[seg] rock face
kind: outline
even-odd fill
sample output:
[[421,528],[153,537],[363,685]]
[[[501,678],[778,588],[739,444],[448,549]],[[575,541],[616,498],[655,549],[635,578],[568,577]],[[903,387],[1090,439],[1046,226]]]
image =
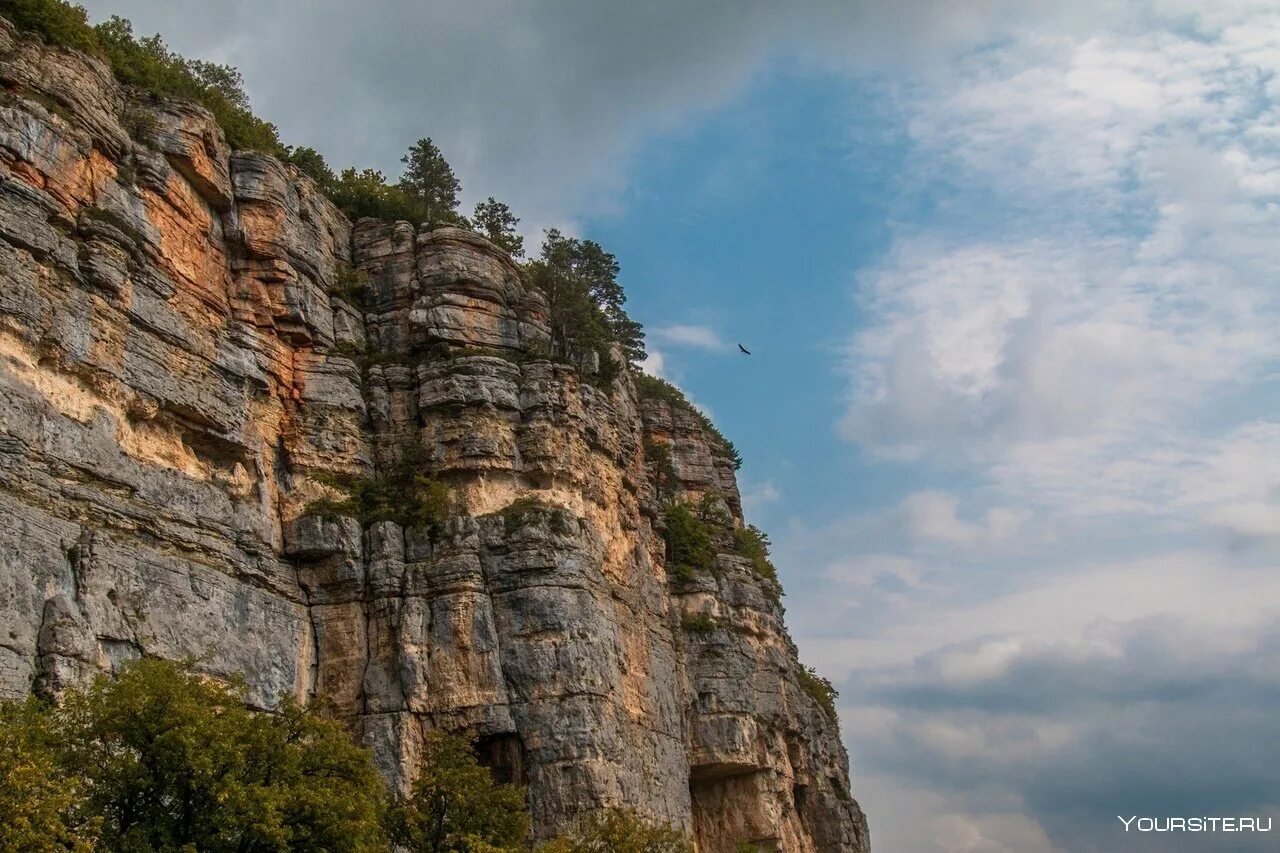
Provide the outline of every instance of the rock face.
[[[782,851],[866,851],[869,843],[834,722],[804,690],[774,590],[741,558],[722,553],[716,573],[675,585],[666,574],[655,480],[645,461],[645,443],[667,443],[679,488],[692,497],[714,490],[742,523],[733,468],[689,413],[638,399],[628,374],[601,388],[568,367],[538,358],[549,340],[544,299],[524,286],[511,258],[474,233],[363,220],[352,225],[295,169],[265,155],[230,152],[210,115],[195,106],[145,101],[123,90],[97,60],[21,37],[0,21],[0,513],[0,696],[59,692],[133,658],[198,656],[212,675],[245,674],[255,706],[271,708],[281,696],[322,697],[370,746],[389,780],[404,785],[428,729],[473,730],[483,759],[501,776],[527,785],[537,834],[548,835],[582,812],[617,804],[690,829],[701,851],[733,851],[743,841]],[[423,528],[303,512],[313,499],[334,494],[324,474],[372,477],[406,466],[447,483],[457,508],[447,522]],[[354,275],[369,282],[360,304],[334,295]],[[135,112],[155,116],[137,140],[124,129]]]

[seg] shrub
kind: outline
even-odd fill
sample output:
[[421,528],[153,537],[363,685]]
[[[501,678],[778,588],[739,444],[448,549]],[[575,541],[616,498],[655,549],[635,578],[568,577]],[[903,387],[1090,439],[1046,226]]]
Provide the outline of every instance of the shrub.
[[313,148],[302,146],[288,148],[283,160],[295,166],[304,174],[311,178],[321,190],[327,193],[332,192],[337,178],[321,154]]
[[839,721],[835,702],[839,694],[829,680],[821,676],[811,667],[801,666],[796,673],[797,679],[801,687],[822,709],[833,723]]
[[669,573],[683,581],[691,580],[695,574],[708,572],[713,569],[715,556],[714,531],[710,524],[699,517],[690,506],[684,503],[674,503],[667,509],[663,536],[666,546],[666,558]]
[[138,108],[128,108],[122,115],[121,124],[133,139],[140,142],[146,142],[157,126],[158,121],[156,115],[149,110]]
[[228,143],[234,149],[252,149],[283,156],[288,152],[280,142],[275,126],[252,113],[240,73],[231,66],[187,59],[171,51],[159,35],[135,39],[130,21],[117,16],[90,28],[86,13],[82,7],[59,0],[0,0],[0,12],[22,30],[36,34],[47,42],[72,48],[105,58],[117,78],[123,83],[137,87],[153,95],[194,101],[208,108],[223,130]]
[[343,499],[320,499],[310,502],[303,511],[302,515],[341,516],[355,518],[363,524],[384,520],[390,520],[407,527],[433,527],[445,521],[456,509],[452,493],[447,486],[433,476],[414,472],[402,463],[402,467],[390,476],[359,478],[340,476],[318,476],[317,480],[347,494]]
[[359,307],[363,305],[372,288],[372,278],[366,271],[343,264],[339,264],[335,272],[335,279],[328,292],[332,296],[343,298],[354,306]]
[[696,633],[709,633],[722,626],[722,622],[704,611],[696,613],[684,613],[681,618],[681,625],[684,630]]
[[83,7],[58,0],[1,0],[0,5],[0,14],[12,21],[19,30],[33,33],[49,44],[60,45],[92,54],[101,55],[102,49],[94,29],[88,24],[87,12]]
[[494,514],[502,518],[506,532],[511,533],[523,524],[530,514],[559,510],[561,508],[533,496],[521,496]]
[[735,529],[733,535],[735,552],[750,559],[757,576],[769,582],[777,588],[779,584],[776,569],[769,558],[770,543],[767,535],[753,524]]
[[630,811],[619,809],[608,809],[581,820],[573,830],[539,847],[537,853],[693,853],[693,845],[686,835],[673,827],[646,822]]
[[282,156],[288,152],[281,143],[275,126],[252,113],[241,75],[234,67],[185,58],[171,51],[159,35],[135,39],[130,21],[115,15],[93,29],[115,75],[121,82],[138,87],[154,95],[195,101],[208,109],[221,127],[228,143],[234,149],[251,149]]
[[666,380],[643,373],[636,373],[633,378],[638,398],[642,400],[658,400],[692,415],[699,424],[704,432],[711,440],[712,452],[721,457],[730,460],[736,471],[741,467],[742,459],[736,448],[719,430],[709,418],[689,401],[681,390]]
[[525,841],[530,824],[522,790],[512,785],[496,783],[489,770],[478,763],[468,739],[433,731],[426,735],[417,775],[406,798],[397,800],[390,810],[390,834],[394,844],[415,852],[436,853],[512,853],[526,850]]
[[425,210],[408,196],[402,188],[387,183],[384,175],[379,171],[371,169],[358,170],[353,167],[343,170],[333,184],[329,196],[336,206],[353,221],[365,216],[385,221],[405,220],[415,223],[424,220]]
[[[41,710],[35,724],[11,707],[0,714],[0,754],[13,741],[47,745],[11,766],[6,753],[1,771],[21,784],[5,787],[0,797],[35,793],[43,808],[26,812],[52,834],[39,845],[5,849],[84,849],[89,842],[104,850],[280,850],[319,849],[365,851],[384,849],[382,827],[383,787],[368,751],[358,746],[338,723],[320,718],[314,710],[285,700],[279,714],[258,714],[246,709],[244,683],[222,684],[198,675],[187,665],[147,659],[128,664],[114,681],[102,675],[88,690],[71,690],[61,707]],[[43,791],[21,783],[23,766],[39,766],[51,783]],[[6,834],[34,825],[6,815]],[[56,808],[66,815],[60,826],[41,817]]]

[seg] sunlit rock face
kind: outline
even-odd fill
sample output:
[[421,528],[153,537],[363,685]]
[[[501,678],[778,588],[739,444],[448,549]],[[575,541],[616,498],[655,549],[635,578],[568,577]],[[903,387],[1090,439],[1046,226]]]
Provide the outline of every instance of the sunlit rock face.
[[[743,840],[783,851],[865,851],[866,824],[850,793],[847,760],[833,722],[797,683],[797,662],[774,590],[739,557],[721,554],[715,574],[675,585],[667,575],[654,476],[645,466],[645,442],[668,443],[681,489],[692,498],[715,491],[741,522],[733,465],[715,453],[698,420],[658,402],[640,403],[626,372],[606,387],[546,358],[547,305],[505,253],[470,231],[363,220],[352,224],[299,172],[267,155],[230,151],[211,116],[196,106],[139,99],[123,90],[99,61],[20,37],[0,21],[0,511],[0,696],[53,695],[142,655],[197,658],[211,675],[245,674],[252,704],[268,710],[283,696],[320,697],[370,746],[391,783],[405,785],[428,729],[472,730],[482,757],[501,777],[526,784],[537,835],[547,836],[583,812],[618,804],[691,830],[701,851],[734,851]],[[427,528],[304,513],[311,500],[334,495],[326,474],[368,478],[408,469],[446,483],[454,505],[450,520]],[[368,286],[359,300],[337,295],[356,272]],[[134,140],[126,117],[141,110],[155,118]],[[691,614],[714,616],[714,630],[685,628]]]

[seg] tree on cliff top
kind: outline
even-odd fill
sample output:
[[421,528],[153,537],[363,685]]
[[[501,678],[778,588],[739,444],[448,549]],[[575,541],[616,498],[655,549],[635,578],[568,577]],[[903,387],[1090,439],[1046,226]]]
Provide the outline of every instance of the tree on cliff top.
[[599,353],[603,363],[608,358],[611,345],[618,343],[626,360],[633,365],[644,359],[643,328],[628,317],[624,309],[625,294],[617,279],[620,268],[614,255],[606,252],[596,241],[567,237],[554,228],[546,232],[539,258],[525,265],[528,279],[547,297],[554,355],[580,360],[593,351]]
[[484,234],[489,240],[515,257],[522,257],[524,253],[522,236],[515,229],[520,221],[505,203],[500,202],[490,196],[487,200],[476,205],[473,212],[472,225],[479,232]]
[[429,222],[445,222],[458,224],[464,221],[455,211],[459,204],[458,196],[461,186],[452,169],[439,149],[429,137],[417,141],[401,160],[407,166],[399,184],[410,200],[420,207],[423,213],[423,220]]
[[130,21],[113,15],[109,20],[94,27],[96,38],[107,57],[115,75],[121,82],[141,88],[155,95],[192,100],[208,108],[223,130],[229,145],[234,149],[251,149],[282,156],[286,153],[275,126],[253,114],[240,72],[232,66],[187,59],[170,50],[159,34],[135,39]]

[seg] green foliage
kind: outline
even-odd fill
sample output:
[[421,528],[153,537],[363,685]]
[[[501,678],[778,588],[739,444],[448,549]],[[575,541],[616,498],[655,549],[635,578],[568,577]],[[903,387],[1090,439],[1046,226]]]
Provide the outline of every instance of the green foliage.
[[656,495],[659,501],[665,503],[673,497],[679,485],[678,474],[675,467],[669,444],[646,438],[644,448],[646,464],[654,483]]
[[295,166],[304,174],[311,178],[321,190],[327,193],[331,193],[336,185],[337,178],[326,162],[324,157],[314,148],[302,146],[288,148],[282,159]]
[[756,574],[761,578],[768,581],[777,588],[779,584],[776,569],[769,558],[770,542],[767,535],[753,524],[735,529],[733,535],[735,552],[751,560]]
[[336,206],[353,221],[365,216],[385,221],[405,220],[412,222],[422,221],[425,213],[399,186],[388,184],[381,171],[370,169],[357,170],[353,167],[343,170],[330,189],[329,196]]
[[31,699],[25,702],[0,704],[0,853],[71,851],[83,853],[93,850],[101,821],[91,815],[84,802],[85,792],[83,780],[66,766],[48,708]]
[[747,841],[740,841],[736,847],[735,853],[761,853],[760,848],[754,843]]
[[156,115],[148,110],[137,108],[128,108],[122,115],[121,124],[135,141],[146,142],[154,131],[158,122]]
[[253,149],[279,155],[286,154],[274,125],[257,117],[252,113],[240,73],[231,66],[187,59],[171,51],[159,35],[137,39],[128,20],[117,16],[90,28],[84,8],[59,0],[0,0],[0,13],[11,20],[19,29],[37,34],[47,42],[69,47],[105,58],[119,81],[139,88],[153,95],[194,101],[208,108],[223,130],[228,143],[235,149]]
[[406,167],[398,186],[409,200],[421,213],[420,220],[431,223],[465,224],[465,220],[456,213],[460,183],[444,156],[429,137],[418,140],[400,160]]
[[369,217],[385,221],[407,221],[415,224],[425,222],[470,227],[465,219],[456,213],[458,184],[448,164],[430,139],[422,139],[401,160],[407,164],[405,175],[396,183],[389,183],[383,172],[373,169],[346,168],[336,175],[317,151],[306,147],[293,148],[285,158],[311,177],[346,216],[352,220]]
[[632,812],[619,809],[608,809],[581,820],[573,830],[537,848],[538,853],[693,853],[693,845],[685,834],[673,827],[645,822]]
[[520,220],[512,214],[509,207],[490,196],[487,200],[476,205],[473,212],[472,226],[494,243],[514,257],[522,257],[524,253],[522,236],[515,230]]
[[832,722],[838,722],[838,717],[836,707],[836,700],[839,694],[829,680],[821,676],[811,667],[802,667],[797,670],[797,679],[802,689],[817,702]]
[[94,30],[88,23],[86,10],[81,6],[68,3],[63,0],[0,0],[0,14],[12,21],[19,30],[36,34],[47,43],[72,48],[87,53],[101,55],[102,50]]
[[581,366],[590,353],[597,352],[604,366],[613,345],[619,346],[626,361],[634,366],[644,359],[643,333],[641,326],[629,318],[624,310],[625,294],[616,279],[620,269],[615,257],[593,241],[567,237],[553,228],[546,233],[539,258],[525,265],[525,273],[531,285],[538,288],[548,300],[553,355],[565,358]]
[[503,519],[505,530],[509,533],[521,526],[531,514],[557,510],[561,508],[532,496],[522,496],[495,513]]
[[688,413],[694,417],[708,436],[712,439],[712,451],[723,458],[730,460],[737,471],[741,466],[742,458],[733,443],[726,438],[708,417],[689,401],[681,390],[666,380],[645,373],[637,372],[633,378],[638,397],[642,400],[659,400]]
[[339,264],[335,272],[335,279],[329,290],[329,295],[340,297],[358,307],[363,305],[364,301],[371,291],[372,278],[366,271],[355,268],[345,264]]
[[716,531],[713,525],[704,519],[686,503],[676,502],[667,507],[663,536],[666,546],[666,559],[669,574],[682,581],[691,580],[695,574],[710,572],[714,567],[716,551],[714,538]]
[[390,834],[394,844],[416,853],[499,853],[524,851],[529,821],[522,790],[512,785],[496,783],[489,770],[478,763],[469,740],[436,731],[427,733],[416,778],[407,797],[396,801],[390,812]]
[[[128,665],[115,681],[101,676],[88,690],[71,691],[60,708],[10,707],[0,710],[0,774],[4,775],[5,828],[0,829],[0,849],[65,850],[200,850],[204,851],[385,850],[382,828],[383,786],[368,752],[358,746],[341,726],[287,700],[278,714],[257,714],[244,707],[245,689],[241,681],[225,685],[197,675],[186,665],[145,659]],[[45,841],[6,846],[23,832],[42,833]],[[18,801],[11,813],[8,798]]]
[[684,630],[696,633],[709,633],[723,626],[722,621],[704,612],[682,614],[681,625]]
[[228,144],[234,149],[250,149],[283,156],[287,152],[280,141],[275,126],[252,113],[241,75],[235,67],[185,58],[171,51],[159,34],[136,39],[130,21],[114,15],[109,20],[94,27],[94,32],[117,78],[125,84],[136,86],[154,95],[195,101],[210,110],[225,134]]
[[323,499],[313,501],[303,510],[303,515],[338,516],[352,517],[364,524],[382,520],[391,520],[404,526],[433,527],[445,521],[456,509],[454,497],[448,487],[433,476],[416,471],[411,461],[402,461],[396,469],[384,476],[366,478],[326,475],[315,478],[347,495],[341,500]]

